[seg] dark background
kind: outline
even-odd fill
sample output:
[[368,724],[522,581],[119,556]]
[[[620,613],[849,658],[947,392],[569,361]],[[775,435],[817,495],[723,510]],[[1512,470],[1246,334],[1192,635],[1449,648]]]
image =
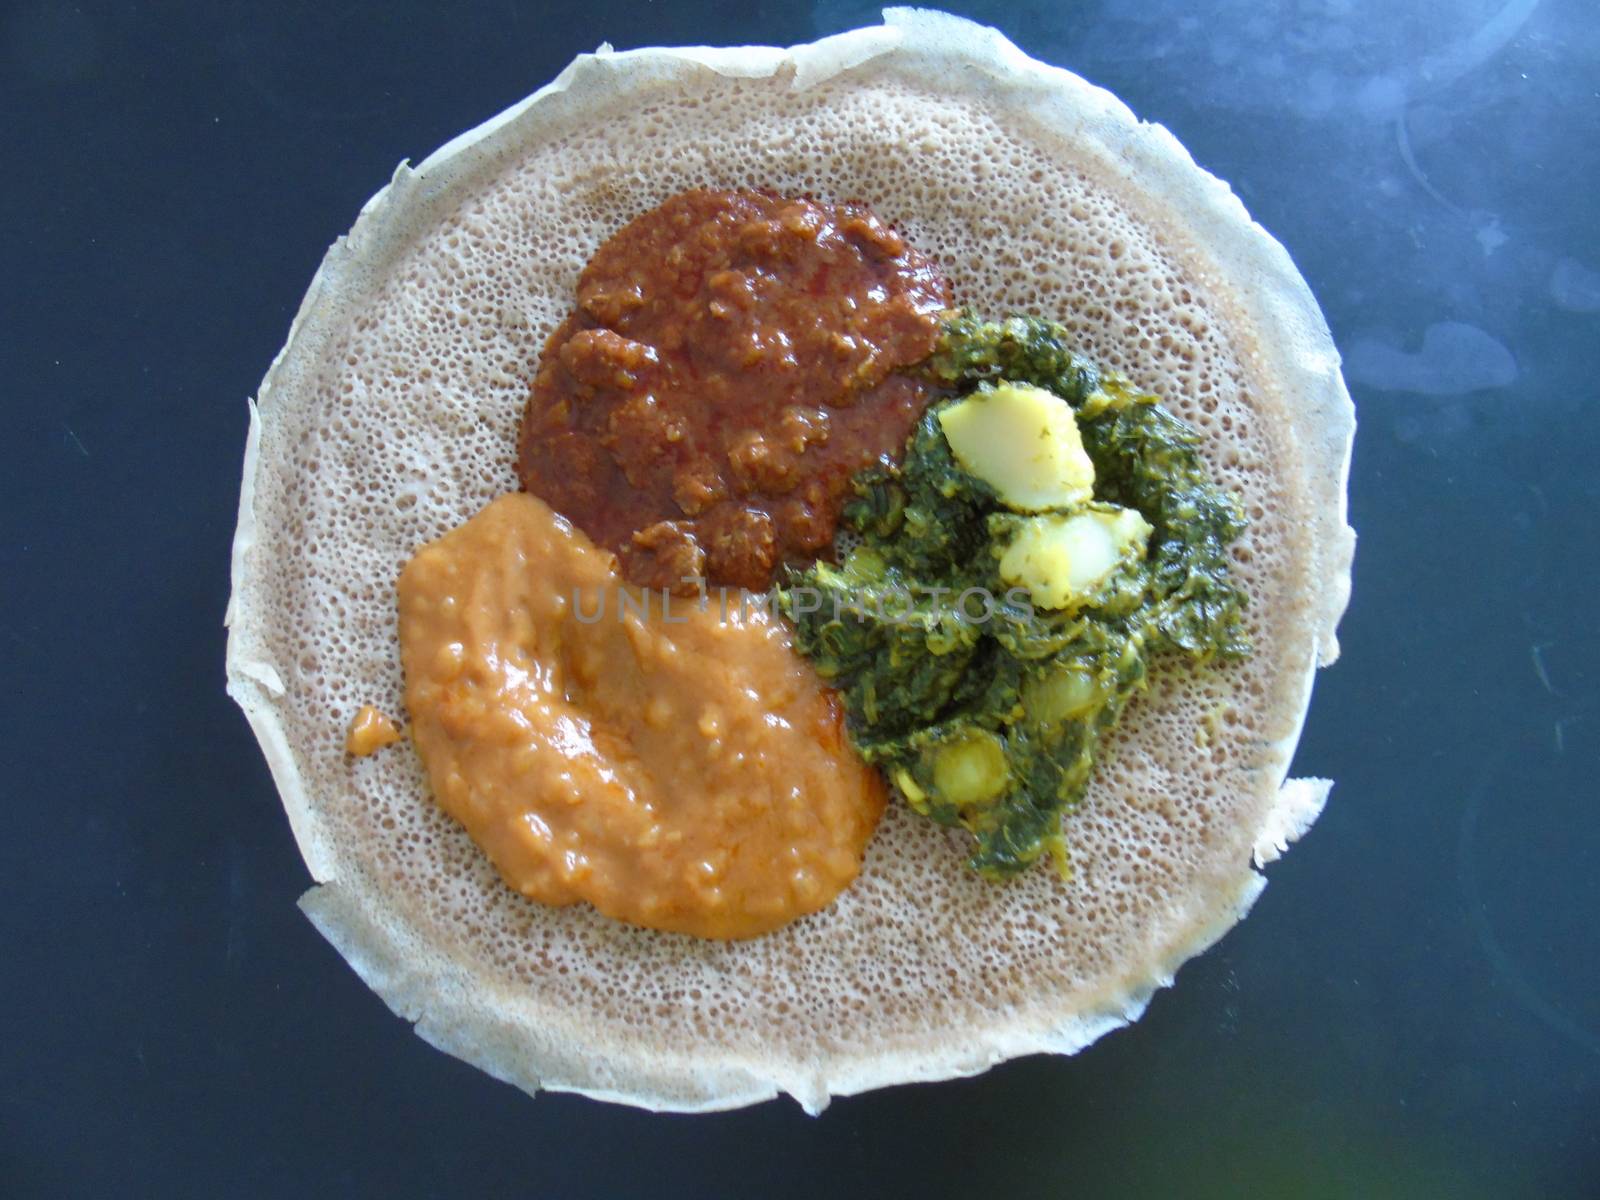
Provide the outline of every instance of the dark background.
[[1600,1195],[1600,860],[1595,527],[1600,511],[1600,13],[1586,0],[1486,0],[959,5],[1038,56],[1076,70],[1171,129],[1289,247],[1321,301],[1343,352],[1361,423],[1350,500],[1361,541],[1341,663],[1321,676],[1295,770],[1338,779],[1328,812],[1284,862],[1252,917],[1157,998],[1145,1020],[1071,1060],[1024,1059],[970,1080],[843,1098],[815,1120],[786,1100],[723,1116],[656,1116],[561,1095],[531,1099],[423,1045],[360,982],[294,907],[308,880],[247,725],[223,694],[223,613],[247,407],[324,250],[392,171],[526,94],[596,43],[795,42],[876,20],[865,2],[522,5],[300,2],[96,5],[0,3],[0,841],[0,1196],[287,1195],[791,1196],[1580,1197]]

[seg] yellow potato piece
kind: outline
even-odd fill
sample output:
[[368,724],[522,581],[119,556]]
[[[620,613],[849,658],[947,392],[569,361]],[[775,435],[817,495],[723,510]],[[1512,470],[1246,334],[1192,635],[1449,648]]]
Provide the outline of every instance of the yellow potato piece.
[[1092,498],[1094,467],[1085,450],[1071,405],[1053,393],[1030,385],[1003,382],[991,390],[976,392],[938,413],[941,428],[958,463],[965,471],[992,486],[1002,502],[1016,511],[1030,513],[1076,505]]
[[933,763],[933,781],[936,791],[948,802],[961,809],[984,805],[999,797],[1009,784],[1010,774],[1002,745],[994,733],[976,729],[959,740],[940,748]]
[[1135,509],[1109,511],[1089,510],[1066,516],[1050,514],[1025,520],[1002,555],[998,571],[1006,583],[1027,588],[1035,605],[1055,610],[1082,605],[1125,558],[1142,557],[1152,528]]

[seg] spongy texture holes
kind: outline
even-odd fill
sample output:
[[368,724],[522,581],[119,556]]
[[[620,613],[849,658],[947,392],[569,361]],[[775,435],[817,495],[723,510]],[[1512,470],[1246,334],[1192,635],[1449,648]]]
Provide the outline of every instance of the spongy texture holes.
[[[536,1053],[524,1073],[561,1072],[591,1088],[690,1104],[707,1088],[671,1062],[804,1078],[821,1052],[843,1064],[948,1045],[951,1030],[1044,1031],[1142,983],[1186,930],[1227,922],[1276,784],[1261,751],[1293,725],[1306,649],[1293,611],[1300,582],[1299,503],[1276,432],[1286,424],[1234,341],[1221,284],[1169,249],[1177,241],[1094,159],[1077,160],[1026,121],[1002,118],[979,101],[889,72],[869,83],[846,76],[801,93],[768,80],[732,80],[701,69],[642,109],[623,105],[553,116],[548,130],[452,188],[448,208],[409,230],[398,250],[342,298],[333,334],[287,360],[264,418],[255,507],[261,568],[237,597],[244,641],[265,662],[296,665],[276,706],[303,782],[308,816],[341,880],[359,891],[416,978],[472,980],[450,1003],[526,1030],[530,1045],[581,1023],[583,1044]],[[625,928],[582,908],[547,910],[509,892],[468,838],[429,801],[415,757],[405,748],[353,763],[342,751],[342,723],[360,702],[401,711],[393,583],[407,556],[515,485],[515,430],[543,341],[571,307],[576,276],[598,242],[650,205],[691,186],[750,187],[865,201],[944,266],[960,299],[986,314],[1033,311],[1065,322],[1087,354],[1154,391],[1201,432],[1208,460],[1253,518],[1234,555],[1257,655],[1247,665],[1198,669],[1163,664],[1108,745],[1087,802],[1067,822],[1075,876],[1065,884],[1044,869],[1000,887],[966,873],[960,839],[895,809],[884,819],[858,881],[829,910],[755,941],[721,945]]]

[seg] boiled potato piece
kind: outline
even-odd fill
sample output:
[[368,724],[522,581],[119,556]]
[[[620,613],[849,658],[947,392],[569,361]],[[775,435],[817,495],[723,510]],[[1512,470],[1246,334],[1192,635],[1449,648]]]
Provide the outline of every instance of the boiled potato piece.
[[1089,714],[1102,704],[1105,695],[1093,672],[1080,665],[1057,666],[1044,675],[1031,677],[1023,686],[1021,699],[1029,720],[1038,727],[1048,727]]
[[1031,385],[1002,382],[991,390],[978,391],[939,412],[938,419],[956,460],[964,470],[993,487],[1002,502],[1016,511],[1029,513],[1076,505],[1092,498],[1094,467],[1084,448],[1071,405],[1051,392]]
[[940,747],[933,761],[933,787],[945,801],[960,809],[985,805],[999,797],[1010,784],[1010,773],[1002,744],[997,736],[985,730],[973,730],[958,739]]
[[1116,509],[1111,511],[1089,510],[1066,516],[1049,514],[1022,521],[1000,559],[999,574],[1006,583],[1027,588],[1035,605],[1050,609],[1072,608],[1089,600],[1097,588],[1125,559],[1142,557],[1152,528],[1135,509]]

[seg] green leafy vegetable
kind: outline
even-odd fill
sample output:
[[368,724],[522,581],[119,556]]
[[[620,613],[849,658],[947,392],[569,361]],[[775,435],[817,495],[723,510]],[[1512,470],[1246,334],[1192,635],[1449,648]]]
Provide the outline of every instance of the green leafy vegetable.
[[1045,608],[1024,588],[1006,586],[999,571],[1002,556],[1031,518],[1005,509],[992,487],[961,469],[942,433],[937,404],[919,422],[898,468],[875,467],[859,475],[843,520],[860,543],[838,567],[820,562],[793,575],[778,595],[802,650],[845,697],[853,740],[913,809],[935,821],[968,829],[977,841],[968,864],[987,878],[1010,878],[1048,853],[1065,870],[1061,814],[1080,800],[1090,779],[1098,738],[1145,683],[1147,659],[1158,652],[1179,652],[1197,660],[1237,658],[1249,651],[1242,627],[1243,596],[1229,580],[1227,547],[1244,527],[1234,498],[1209,480],[1194,432],[1156,402],[1073,352],[1063,327],[1031,316],[987,323],[965,312],[949,321],[927,371],[957,393],[1004,381],[1044,387],[1071,404],[1095,474],[1093,501],[1061,512],[1137,510],[1149,527],[1149,538],[1130,540],[1115,568],[1061,608]]
[[1028,383],[1049,390],[1077,407],[1100,386],[1100,373],[1093,364],[1070,349],[1067,333],[1061,325],[1032,316],[1011,316],[1000,322],[988,322],[965,310],[947,322],[939,347],[926,365],[933,378],[963,391],[983,382],[1003,379],[1015,383]]

